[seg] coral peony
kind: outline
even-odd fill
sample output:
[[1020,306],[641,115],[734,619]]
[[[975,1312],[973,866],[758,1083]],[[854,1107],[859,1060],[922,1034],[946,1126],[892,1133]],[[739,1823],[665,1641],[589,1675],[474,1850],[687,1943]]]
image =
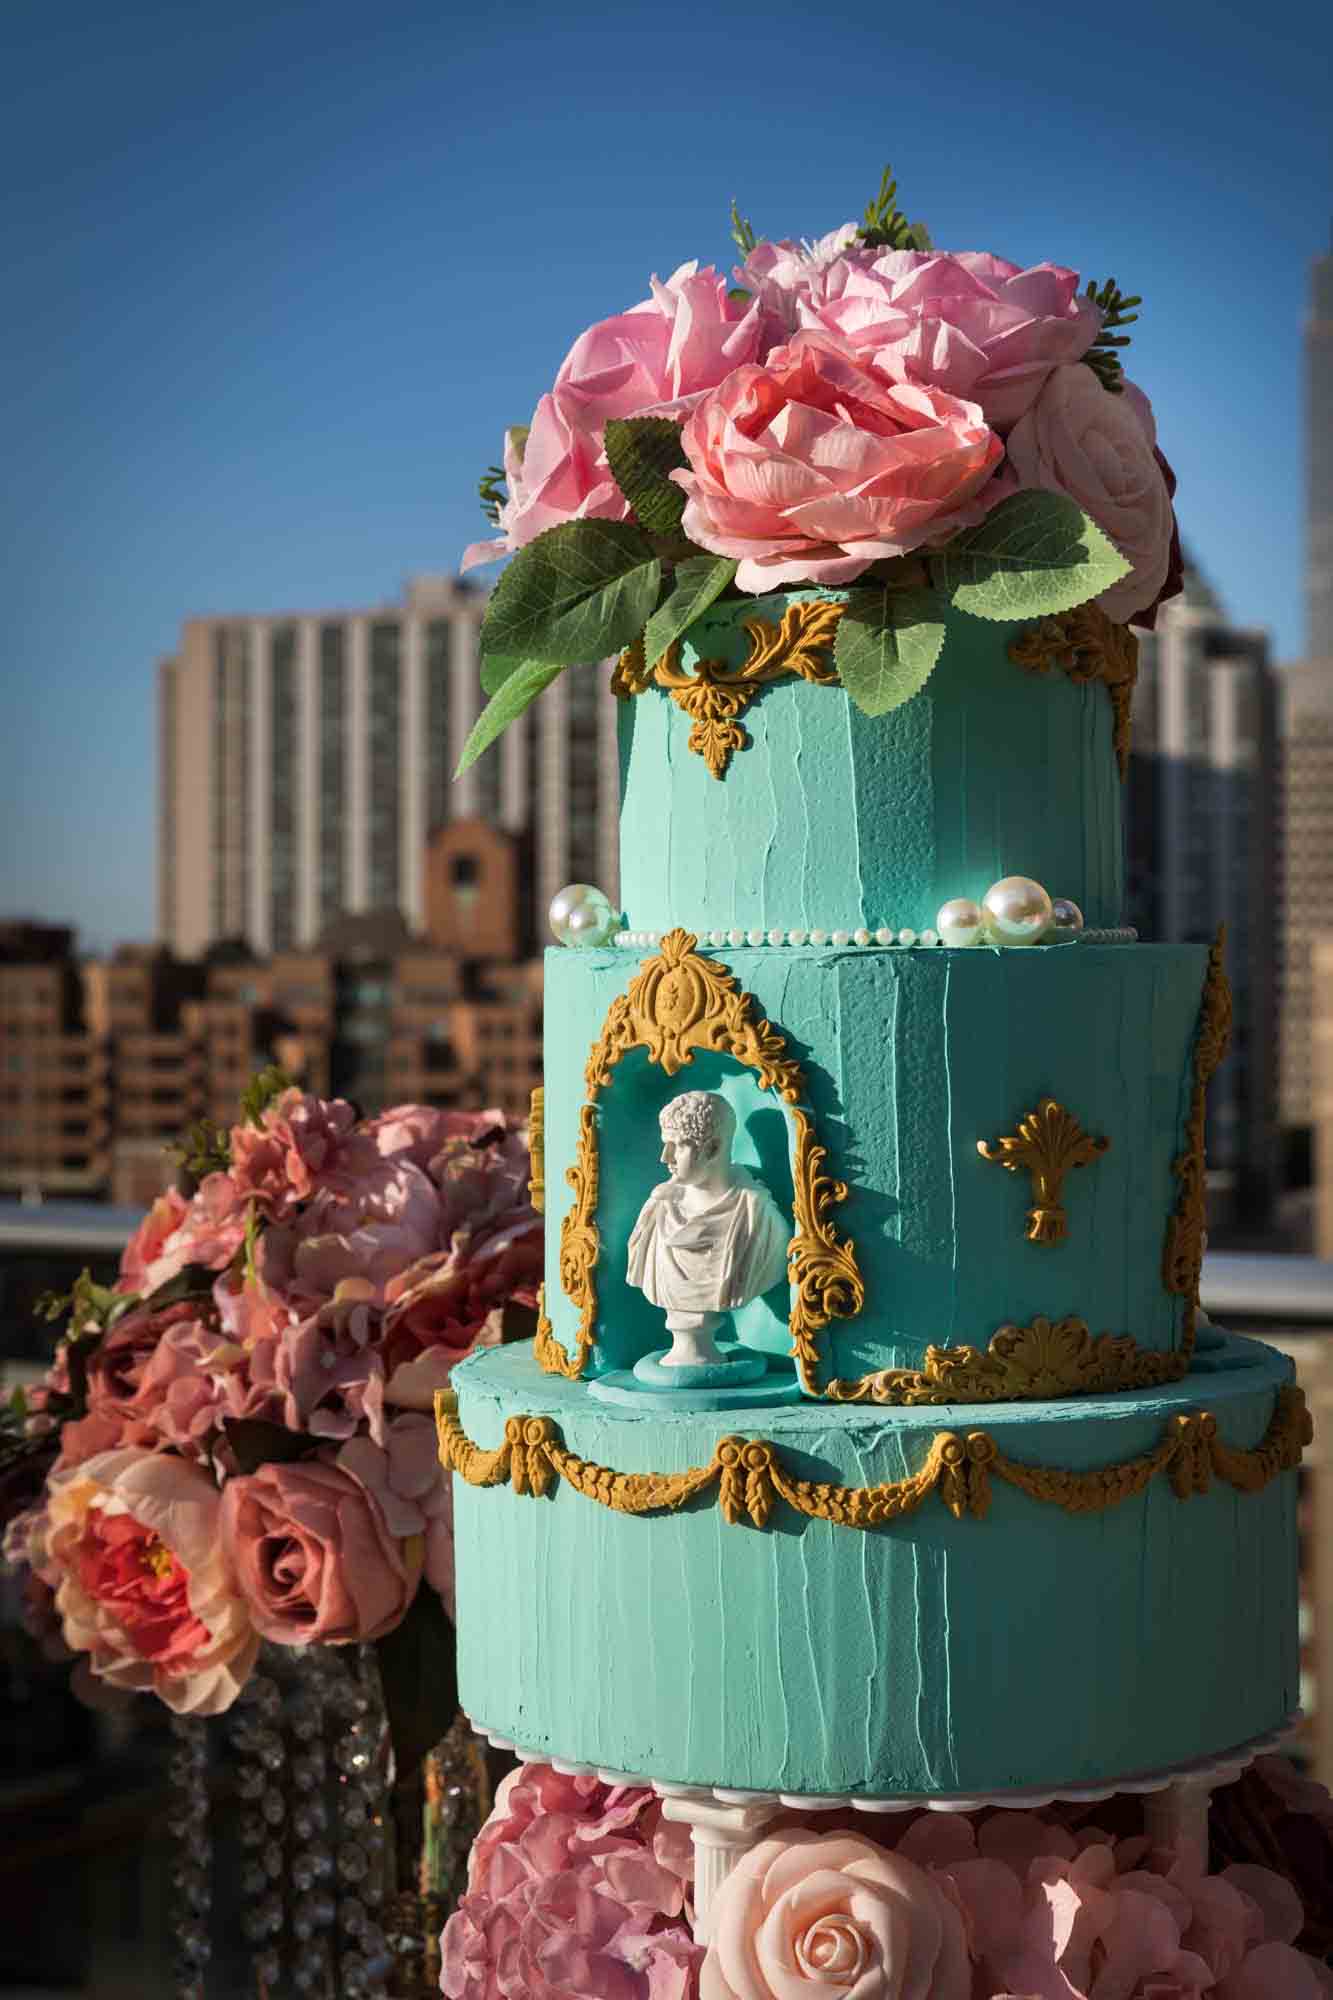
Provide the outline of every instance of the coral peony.
[[688,496],[683,519],[684,532],[706,549],[740,559],[736,583],[755,594],[794,582],[846,584],[875,562],[948,538],[1006,496],[1012,485],[993,477],[1004,450],[975,405],[925,386],[888,383],[870,373],[842,341],[826,333],[808,331],[772,353],[765,365],[740,367],[696,408],[681,433],[690,468],[671,474]]
[[965,1927],[958,1908],[939,1880],[912,1862],[855,1836],[800,1831],[763,1840],[744,1857],[714,1901],[711,1939],[701,1978],[701,2000],[796,2000],[797,1994],[834,1997],[851,1993],[864,2000],[971,2000],[972,1984]]
[[125,1246],[115,1288],[118,1292],[148,1296],[173,1274],[168,1251],[171,1239],[187,1213],[189,1204],[175,1188],[170,1188],[157,1198]]
[[231,1705],[257,1657],[258,1640],[219,1538],[220,1497],[205,1471],[169,1454],[127,1448],[101,1453],[50,1478],[41,1573],[56,1580],[56,1600],[67,1645],[88,1655],[95,1674],[119,1688],[153,1691],[177,1713],[214,1714]]
[[471,1854],[468,1891],[442,1933],[441,1991],[452,2000],[613,2000],[692,2000],[702,1949],[693,1942],[683,1917],[692,1860],[688,1833],[662,1818],[660,1803],[648,1789],[607,1786],[592,1778],[564,1776],[545,1766],[531,1764],[510,1775],[497,1791],[495,1807]]
[[391,1532],[377,1503],[360,1479],[341,1464],[319,1457],[292,1463],[271,1463],[228,1481],[222,1493],[221,1535],[258,1632],[281,1644],[340,1643],[378,1638],[394,1628],[407,1612],[419,1582],[424,1554],[421,1540],[405,1542]]
[[1008,436],[1008,458],[1021,487],[1044,489],[1068,495],[1101,527],[1131,566],[1130,571],[1096,600],[1109,617],[1123,623],[1159,601],[1168,579],[1175,523],[1171,497],[1156,449],[1155,428],[1148,399],[1128,382],[1120,395],[1108,392],[1089,368],[1078,363],[1054,369],[1034,404]]
[[795,296],[796,323],[834,332],[886,379],[929,386],[978,405],[988,426],[1004,434],[1030,409],[1053,368],[1081,360],[1100,331],[1101,313],[1078,289],[1078,273],[1049,263],[1026,269],[985,253],[943,254],[854,247],[798,284]]
[[505,472],[509,497],[498,518],[503,534],[491,541],[474,544],[464,553],[463,568],[518,549],[551,527],[578,518],[626,519],[631,511],[610,472],[601,441],[608,420],[650,413],[680,415],[738,366],[757,357],[761,333],[759,308],[729,298],[725,277],[693,262],[681,266],[665,283],[652,280],[652,297],[626,312],[593,325],[581,335],[562,364],[552,391],[541,399],[522,447],[511,431],[505,441]]

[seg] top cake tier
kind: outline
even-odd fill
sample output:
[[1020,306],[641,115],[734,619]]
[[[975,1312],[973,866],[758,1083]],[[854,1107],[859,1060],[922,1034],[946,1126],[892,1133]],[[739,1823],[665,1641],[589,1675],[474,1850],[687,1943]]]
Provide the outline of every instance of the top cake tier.
[[1079,904],[1090,927],[1118,926],[1123,908],[1121,761],[1126,748],[1135,641],[1089,607],[1059,619],[1013,625],[949,612],[943,655],[924,688],[886,715],[863,715],[833,678],[829,640],[840,593],[804,591],[728,604],[705,615],[655,669],[621,708],[621,895],[627,923],[635,929],[825,929],[927,928],[946,899],[981,896],[1001,876],[1026,875]]

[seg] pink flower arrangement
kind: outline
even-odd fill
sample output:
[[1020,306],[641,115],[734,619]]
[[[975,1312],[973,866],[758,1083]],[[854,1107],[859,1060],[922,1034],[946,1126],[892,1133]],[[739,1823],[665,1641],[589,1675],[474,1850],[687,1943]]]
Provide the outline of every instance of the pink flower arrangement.
[[472,1850],[467,1892],[442,1932],[441,1992],[451,2000],[629,2000],[692,2000],[703,1952],[692,1938],[687,1919],[693,1855],[687,1830],[663,1819],[660,1803],[648,1788],[609,1787],[590,1777],[567,1777],[535,1764],[515,1771],[499,1788],[494,1810]]
[[272,1075],[261,1080],[243,1123],[208,1137],[193,1195],[164,1194],[127,1244],[113,1290],[79,1282],[58,1356],[30,1404],[25,1469],[1,1494],[7,1554],[25,1573],[25,1590],[58,1615],[66,1644],[107,1685],[152,1691],[181,1712],[213,1713],[232,1702],[250,1671],[261,1638],[292,1645],[377,1640],[407,1617],[423,1585],[453,1610],[450,1485],[438,1462],[430,1400],[462,1355],[498,1338],[505,1305],[534,1302],[542,1258],[542,1225],[528,1202],[526,1137],[496,1110],[472,1114],[407,1105],[362,1121],[348,1104],[307,1095]]

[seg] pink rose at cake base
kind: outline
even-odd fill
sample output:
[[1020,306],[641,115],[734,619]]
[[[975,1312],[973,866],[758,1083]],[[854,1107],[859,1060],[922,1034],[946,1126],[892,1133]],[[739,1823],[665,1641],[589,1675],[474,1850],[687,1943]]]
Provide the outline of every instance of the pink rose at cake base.
[[[1168,1511],[1224,1485],[1250,1496],[1283,1477],[1289,1509],[1266,1548],[1291,1588],[1271,1617],[1295,1653],[1295,1470],[1310,1433],[1299,1391],[1271,1356],[1293,1443],[1226,1437],[1209,1406],[1170,1403],[1191,1372],[1257,1366],[1258,1346],[1212,1328],[1199,1312],[1205,1087],[1225,1048],[1229,1008],[1220,941],[1182,974],[1106,910],[1094,919],[1018,857],[920,907],[769,910],[770,876],[794,899],[822,866],[821,785],[857,790],[847,867],[821,872],[852,900],[902,814],[957,855],[1050,773],[1031,747],[1070,703],[1098,748],[1095,781],[1065,804],[1065,852],[1092,854],[1127,757],[1136,639],[1183,584],[1174,477],[1148,394],[1123,369],[1140,298],[1060,264],[935,247],[886,176],[863,216],[811,241],[761,240],[733,205],[734,284],[693,262],[581,336],[479,490],[496,536],[467,550],[464,565],[506,556],[481,632],[484,709],[459,762],[468,767],[563,673],[610,670],[636,805],[622,809],[622,846],[660,837],[661,870],[634,864],[652,919],[574,884],[553,903],[546,997],[589,1024],[586,1069],[565,1081],[566,1037],[547,1031],[546,1175],[573,1192],[549,1205],[547,1281],[535,1354],[478,1354],[437,1401],[442,1456],[455,1473],[461,1692],[473,1724],[524,1762],[501,1786],[439,1947],[445,2000],[1316,2000],[1333,1992],[1333,1800],[1268,1748],[1291,1723],[1291,1700],[1256,1727],[1136,1764],[1154,1682],[1122,1689],[1137,1717],[1107,1761],[1027,1774],[1002,1693],[962,1725],[968,1650],[1003,1672],[1078,1652],[1093,1723],[1114,1691],[1060,1622],[1069,1575],[1114,1564],[1099,1531],[1169,1470]],[[1022,1327],[1001,1292],[1054,1274],[1064,1315],[1080,1277],[1063,1178],[1142,1140],[1089,1134],[1046,1083],[970,1126],[969,1094],[992,1100],[956,1037],[915,1073],[909,1045],[975,974],[994,1006],[1021,975],[1029,1033],[1021,1048],[997,1022],[991,1069],[1023,1068],[1060,964],[1113,980],[1117,961],[1197,983],[1182,1038],[1189,1113],[1160,1175],[1192,1176],[1149,1273],[1176,1315],[1160,1351],[1055,1315]],[[789,1351],[740,1329],[754,1303],[715,1245],[764,1208],[762,1175],[791,1199]],[[964,1522],[1003,1560],[1008,1534],[1051,1570],[1041,1630],[1007,1627],[1003,1593],[969,1626]],[[936,1315],[990,1257],[999,1311],[965,1346],[901,1321],[900,1302],[941,1243]],[[789,1182],[774,1147],[729,1162],[750,1072],[795,1111]],[[1165,1442],[1062,1458],[1093,1394],[1098,1419],[1175,1412]],[[860,1173],[902,1261],[862,1276],[853,1232]],[[453,1288],[443,1273],[389,1290],[403,1331],[440,1324]],[[980,1159],[1025,1179],[1008,1239],[967,1240],[995,1183]],[[937,1114],[964,1136],[932,1153],[947,1209],[909,1210]],[[861,1310],[857,1377],[822,1349],[830,1325]],[[1140,1087],[1120,1002],[1113,1052],[1083,1050],[1079,1083],[1100,1054]],[[875,1182],[871,1124],[895,1122],[903,1144]],[[1021,1542],[1043,1507],[1083,1539]],[[999,714],[1031,713],[1031,730],[985,755]],[[1158,1551],[1168,1516],[1144,1505],[1136,1551]],[[1118,804],[1110,815],[1108,904],[1120,892]],[[883,873],[913,881],[925,865],[908,840]],[[855,1039],[884,1044],[872,1083],[851,1061]],[[852,1141],[812,1139],[821,1103]],[[1018,1684],[1030,1734],[1051,1712]],[[1146,1206],[1147,1166],[1114,1200]],[[667,1314],[659,1348],[637,1299]],[[1198,1639],[1197,1673],[1226,1671]]]

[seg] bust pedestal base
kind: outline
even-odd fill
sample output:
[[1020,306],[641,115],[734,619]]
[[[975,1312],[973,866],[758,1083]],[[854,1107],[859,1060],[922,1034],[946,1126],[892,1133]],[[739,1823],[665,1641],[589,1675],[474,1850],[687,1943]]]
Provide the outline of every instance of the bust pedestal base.
[[665,1349],[641,1358],[632,1370],[618,1370],[588,1382],[588,1396],[599,1401],[649,1410],[696,1411],[761,1408],[800,1402],[803,1397],[799,1382],[788,1367],[772,1372],[764,1356],[736,1348],[737,1359],[699,1366],[665,1367],[660,1361]]

